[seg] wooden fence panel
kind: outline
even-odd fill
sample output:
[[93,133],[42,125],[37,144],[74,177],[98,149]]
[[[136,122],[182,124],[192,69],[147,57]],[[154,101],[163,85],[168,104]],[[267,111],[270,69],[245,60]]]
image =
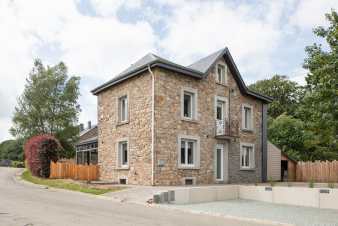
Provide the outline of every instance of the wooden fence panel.
[[74,163],[70,162],[51,162],[50,167],[50,178],[53,179],[64,179],[85,180],[98,180],[99,176],[99,166],[97,165],[78,165]]
[[312,180],[315,182],[320,182],[324,183],[333,182],[338,183],[338,161],[316,161],[314,162],[298,162],[296,172],[296,177],[297,181],[307,182]]

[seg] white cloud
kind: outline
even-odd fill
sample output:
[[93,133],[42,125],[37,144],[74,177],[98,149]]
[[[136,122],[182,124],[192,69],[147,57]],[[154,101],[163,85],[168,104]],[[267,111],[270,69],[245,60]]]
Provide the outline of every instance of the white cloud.
[[290,24],[291,24],[300,28],[301,29],[311,29],[315,26],[325,25],[325,18],[324,14],[329,13],[331,9],[331,8],[336,9],[338,8],[338,0],[300,0],[293,15],[290,16]]
[[142,0],[112,0],[91,0],[91,3],[96,13],[101,16],[114,16],[117,12],[119,8],[123,6],[127,8],[128,9],[135,9],[140,8],[142,4]]
[[[240,70],[244,73],[250,71],[251,74],[266,74],[271,68],[271,53],[277,48],[282,36],[282,32],[277,25],[280,19],[281,14],[276,8],[274,4],[265,4],[261,7],[259,15],[255,10],[255,6],[247,4],[237,5],[228,4],[218,1],[211,2],[190,2],[176,9],[172,17],[168,18],[168,35],[162,40],[161,45],[168,53],[171,57],[186,64],[192,63],[192,59],[196,60],[196,56],[203,56],[221,48],[228,46],[235,59],[240,66]],[[265,11],[266,15],[261,17]],[[271,22],[270,18],[275,18]],[[280,6],[280,10],[284,9]],[[269,11],[273,8],[275,10]]]
[[[33,65],[33,59],[37,57],[42,58],[44,63],[53,64],[64,61],[72,75],[78,75],[82,77],[80,103],[83,111],[80,116],[80,121],[96,120],[96,98],[89,91],[104,81],[108,80],[147,52],[154,50],[155,42],[155,37],[152,27],[146,22],[142,21],[132,24],[121,23],[116,16],[102,17],[94,17],[82,15],[78,10],[74,1],[67,0],[55,1],[37,0],[27,1],[23,0],[9,1],[0,1],[0,58],[1,62],[0,73],[2,85],[0,93],[0,99],[2,106],[0,110],[0,130],[6,132],[0,135],[0,140],[10,137],[7,132],[10,126],[10,120],[16,103],[16,99],[22,92],[26,78]],[[137,7],[137,5],[129,3],[125,7]],[[51,53],[45,53],[49,47]]]

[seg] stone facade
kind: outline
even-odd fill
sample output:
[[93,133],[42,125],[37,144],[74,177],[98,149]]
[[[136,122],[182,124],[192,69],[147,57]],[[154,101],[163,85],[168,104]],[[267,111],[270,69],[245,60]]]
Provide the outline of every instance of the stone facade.
[[[98,125],[99,133],[98,137],[99,147],[99,154],[100,178],[103,180],[110,180],[118,182],[121,179],[127,179],[127,184],[136,184],[151,185],[151,179],[152,166],[151,155],[151,80],[150,74],[142,74],[116,86],[112,87],[98,96]],[[129,168],[119,168],[117,159],[118,141],[124,139],[128,140],[129,150]],[[121,124],[118,121],[118,98],[125,95],[128,95],[129,117],[128,122]]]
[[[159,68],[153,68],[155,80],[155,99],[154,144],[154,185],[182,185],[184,178],[193,178],[196,184],[260,182],[262,177],[262,141],[261,137],[262,129],[262,101],[242,94],[233,76],[229,73],[226,86],[215,83],[216,67],[213,67],[208,76],[202,79],[197,79],[172,72],[172,71]],[[99,158],[99,163],[101,171],[101,179],[117,181],[121,178],[127,178],[127,183],[148,185],[152,184],[151,120],[152,109],[151,107],[152,97],[151,93],[152,77],[147,71],[143,74],[127,80],[108,89],[98,95]],[[254,129],[250,132],[239,129],[237,138],[221,139],[215,137],[215,96],[224,97],[229,105],[229,117],[230,121],[238,122],[240,128],[242,117],[242,104],[249,104],[253,107],[254,119]],[[199,165],[193,169],[180,169],[178,165],[178,136],[192,136],[199,140]],[[196,90],[198,95],[197,120],[182,120],[181,113],[181,95],[183,87]],[[241,142],[254,144],[255,162],[255,168],[248,170],[240,170],[240,146]],[[214,154],[217,143],[225,145],[225,160],[224,169],[225,181],[216,181],[214,170]],[[128,169],[119,169],[117,163],[117,141],[127,137],[129,144],[130,161]],[[117,119],[117,99],[124,95],[128,95],[129,107],[129,122],[119,126]],[[225,63],[223,59],[218,63]]]

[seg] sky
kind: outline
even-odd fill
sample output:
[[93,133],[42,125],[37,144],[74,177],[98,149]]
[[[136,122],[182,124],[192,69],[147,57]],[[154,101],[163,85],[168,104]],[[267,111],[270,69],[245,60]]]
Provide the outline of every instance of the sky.
[[96,124],[96,98],[89,91],[113,77],[141,57],[151,52],[180,64],[187,65],[226,46],[230,51],[247,85],[259,80],[269,78],[276,74],[286,75],[292,80],[304,85],[306,72],[301,66],[306,56],[304,50],[305,46],[323,42],[312,33],[312,29],[317,26],[328,26],[324,14],[338,7],[338,0],[226,0],[196,0],[192,1],[176,0],[28,0],[0,0],[0,79],[1,83],[0,94],[0,142],[11,137],[8,131],[12,124],[12,118],[17,99],[23,91],[27,76],[32,68],[34,59],[39,58],[47,65],[53,65],[63,61],[68,67],[70,75],[81,76],[80,90],[81,94],[79,101],[82,110],[78,121],[85,123],[90,120]]

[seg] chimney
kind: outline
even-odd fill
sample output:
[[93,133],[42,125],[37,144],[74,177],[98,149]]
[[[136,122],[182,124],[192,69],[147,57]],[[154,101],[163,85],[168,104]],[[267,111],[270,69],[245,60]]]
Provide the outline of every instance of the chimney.
[[79,126],[80,131],[81,133],[84,129],[84,124],[82,122]]
[[91,121],[88,121],[88,129],[91,129]]

